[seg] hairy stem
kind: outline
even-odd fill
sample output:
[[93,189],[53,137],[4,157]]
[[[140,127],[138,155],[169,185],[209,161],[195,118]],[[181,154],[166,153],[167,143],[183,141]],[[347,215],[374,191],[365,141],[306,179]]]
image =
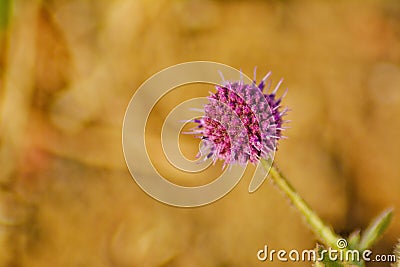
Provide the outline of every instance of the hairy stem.
[[309,225],[311,229],[324,245],[334,248],[338,248],[337,246],[337,242],[341,237],[336,234],[328,225],[324,223],[320,217],[315,213],[287,180],[277,168],[272,165],[266,160],[262,158],[261,162],[264,168],[268,170],[269,166],[271,166],[269,174],[273,181],[279,188],[290,200],[293,204],[300,212]]

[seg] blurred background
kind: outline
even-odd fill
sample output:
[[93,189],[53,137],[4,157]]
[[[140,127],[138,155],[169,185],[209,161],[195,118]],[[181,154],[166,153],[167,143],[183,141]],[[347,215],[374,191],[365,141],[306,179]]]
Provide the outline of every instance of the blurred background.
[[[143,192],[130,176],[123,158],[121,136],[124,111],[136,89],[151,75],[171,65],[194,60],[216,61],[236,67],[252,78],[253,67],[258,66],[258,79],[272,69],[274,83],[284,76],[289,91],[283,103],[292,110],[286,118],[292,120],[276,156],[276,163],[312,207],[342,235],[365,227],[372,218],[388,207],[395,207],[395,216],[387,233],[373,248],[374,253],[389,254],[400,235],[400,164],[400,2],[396,0],[304,1],[138,0],[46,0],[40,1],[0,0],[0,266],[122,266],[282,266],[280,262],[259,263],[255,254],[266,245],[273,249],[312,249],[317,242],[297,212],[268,180],[254,195],[247,192],[251,170],[231,193],[216,203],[201,208],[187,209],[174,208],[157,202]],[[149,133],[154,158],[159,160],[159,168],[168,173],[160,148],[160,122],[173,107],[170,101],[161,100],[152,114]],[[165,97],[177,102],[198,95],[208,95],[209,87],[193,90],[193,96],[178,90]],[[193,156],[198,142],[184,136],[182,142],[188,157]],[[297,263],[296,266],[310,266],[310,263]]]

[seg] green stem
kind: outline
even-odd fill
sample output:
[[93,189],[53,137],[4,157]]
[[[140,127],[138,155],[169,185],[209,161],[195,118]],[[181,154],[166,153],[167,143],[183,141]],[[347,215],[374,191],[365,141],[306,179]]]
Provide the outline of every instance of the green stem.
[[337,242],[341,237],[336,234],[329,226],[325,224],[319,216],[315,213],[295,190],[291,184],[287,180],[278,169],[273,166],[268,160],[262,159],[261,162],[264,168],[268,171],[269,166],[271,166],[269,173],[274,182],[279,188],[290,200],[303,216],[316,236],[327,246],[334,248],[338,248],[337,246]]

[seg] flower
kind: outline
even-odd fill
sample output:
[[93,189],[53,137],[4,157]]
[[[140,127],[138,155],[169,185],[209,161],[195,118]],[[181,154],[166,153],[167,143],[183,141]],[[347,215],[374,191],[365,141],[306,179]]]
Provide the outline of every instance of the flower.
[[223,85],[216,87],[216,93],[211,93],[208,98],[209,102],[204,108],[204,116],[193,121],[199,125],[190,132],[203,140],[198,157],[204,157],[204,159],[213,158],[214,162],[219,159],[224,161],[224,166],[237,163],[243,166],[249,162],[255,164],[259,162],[260,158],[268,159],[272,157],[277,148],[277,141],[282,138],[281,133],[283,129],[282,125],[284,122],[282,118],[288,109],[281,110],[281,98],[277,99],[276,93],[283,80],[281,79],[273,91],[268,93],[272,82],[265,84],[271,73],[270,71],[257,86],[255,79],[252,84],[246,84],[241,81],[234,82],[224,81]]

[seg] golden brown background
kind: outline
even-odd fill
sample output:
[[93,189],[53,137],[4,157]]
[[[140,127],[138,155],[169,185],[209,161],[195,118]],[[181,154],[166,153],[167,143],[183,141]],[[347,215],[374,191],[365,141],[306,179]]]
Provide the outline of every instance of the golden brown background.
[[[312,207],[340,233],[347,234],[356,228],[365,227],[372,218],[388,206],[400,210],[400,2],[396,0],[376,1],[273,1],[129,0],[107,1],[50,0],[46,1],[9,0],[1,2],[0,65],[0,266],[119,266],[281,266],[285,263],[258,263],[255,253],[266,244],[273,249],[312,249],[316,241],[299,216],[271,183],[267,182],[254,194],[247,194],[248,177],[223,199],[209,206],[193,209],[182,209],[166,206],[150,198],[136,185],[128,172],[122,155],[121,132],[124,111],[136,88],[151,75],[170,65],[193,60],[215,61],[230,65],[251,76],[254,66],[258,66],[259,77],[272,69],[275,83],[282,76],[289,91],[283,102],[292,110],[287,118],[292,121],[276,157],[276,162]],[[375,253],[389,253],[400,234],[400,220],[396,214],[388,232],[373,249]],[[159,105],[159,112],[154,113],[154,121],[170,107]],[[157,141],[159,133],[155,122],[152,138]],[[174,99],[185,99],[189,97],[178,93]],[[296,266],[311,266],[308,262]]]

